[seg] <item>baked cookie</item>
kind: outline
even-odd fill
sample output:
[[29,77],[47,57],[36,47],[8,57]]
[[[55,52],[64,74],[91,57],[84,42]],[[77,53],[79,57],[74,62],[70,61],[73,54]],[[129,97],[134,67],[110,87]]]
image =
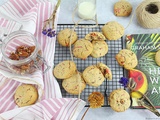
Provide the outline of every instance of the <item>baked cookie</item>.
[[68,93],[77,95],[83,91],[85,89],[86,85],[86,84],[81,74],[82,73],[75,72],[74,75],[73,75],[69,78],[63,80],[62,85],[63,87]]
[[123,17],[128,16],[131,14],[132,10],[132,5],[128,2],[124,0],[123,0],[116,2],[114,5],[114,14],[117,16]]
[[105,36],[100,32],[91,32],[85,36],[85,39],[90,41],[95,40],[106,40]]
[[106,42],[104,41],[97,40],[95,41],[96,40],[92,41],[93,49],[92,53],[91,54],[92,57],[97,58],[104,56],[105,56],[106,53],[107,55],[108,50],[108,46]]
[[61,30],[58,34],[57,38],[60,45],[61,43],[62,46],[66,46],[66,47],[70,46],[70,39],[71,41],[71,45],[76,41],[78,37],[76,32],[71,30],[72,29],[63,29],[65,30]]
[[38,92],[36,88],[32,85],[28,84],[24,84],[18,87],[17,88],[14,95],[14,99],[16,104],[20,107],[31,105],[35,103],[37,101],[38,97]]
[[79,39],[81,40],[76,41],[73,48],[73,52],[74,56],[81,59],[85,59],[92,53],[93,47],[93,46],[90,41],[88,41],[84,39]]
[[124,27],[122,25],[115,21],[113,21],[106,23],[102,28],[102,32],[107,39],[110,40],[116,40],[121,38],[124,34]]
[[155,57],[155,61],[159,67],[160,65],[160,51],[159,49],[156,53]]
[[120,50],[118,54],[117,53],[115,57],[120,66],[122,66],[126,69],[132,69],[136,67],[138,63],[137,57],[135,53],[130,50],[126,49],[121,49],[123,50]]
[[72,61],[71,61],[67,60],[69,61],[63,61],[58,64],[58,66],[57,64],[53,70],[53,73],[56,78],[61,79],[65,79],[70,77],[75,73],[76,69],[76,64]]
[[102,106],[103,104],[104,106],[104,97],[102,93],[98,92],[93,92],[89,95],[88,99],[89,105],[90,103],[90,108],[98,108]]
[[131,103],[130,96],[125,90],[121,89],[117,89],[117,90],[112,91],[109,96],[109,103],[112,109],[117,112],[123,112],[129,108]]
[[106,65],[102,63],[98,63],[97,66],[103,74],[106,79],[107,77],[107,80],[112,80],[112,73],[109,67]]
[[83,74],[82,74],[84,79],[86,83],[92,86],[93,86],[97,87],[101,85],[105,79],[102,73],[97,67],[96,65],[90,65],[92,66],[88,66],[83,72]]

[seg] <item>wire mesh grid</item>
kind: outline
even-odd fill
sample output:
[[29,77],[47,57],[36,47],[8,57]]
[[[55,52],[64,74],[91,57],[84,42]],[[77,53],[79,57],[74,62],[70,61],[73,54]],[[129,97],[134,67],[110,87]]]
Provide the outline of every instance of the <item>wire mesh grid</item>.
[[[105,107],[109,106],[108,101],[108,95],[114,90],[122,87],[118,82],[121,76],[122,77],[124,74],[124,69],[118,65],[118,64],[115,59],[115,55],[123,48],[123,44],[122,37],[120,40],[112,41],[106,41],[108,45],[108,53],[103,57],[98,58],[94,58],[90,56],[85,60],[82,60],[74,57],[74,62],[76,63],[78,71],[83,72],[84,69],[90,65],[93,65],[97,63],[101,62],[107,65],[111,70],[113,79],[109,81],[110,80],[106,80],[98,87],[94,87],[87,85],[84,91],[80,94],[81,99],[87,102],[86,106],[89,106],[89,104],[87,100],[90,93],[91,94],[93,92],[101,92],[105,97],[105,102],[103,107]],[[66,60],[71,60],[70,51],[68,47],[65,47],[61,46],[56,40],[55,52],[54,63],[55,67],[59,62]],[[78,39],[84,38],[86,34],[90,33],[91,32],[100,32],[103,25],[99,25],[98,27],[94,28],[88,28],[86,29],[81,27],[84,25],[77,26],[75,30],[78,36]],[[62,92],[62,96],[68,98],[76,98],[79,96],[77,95],[73,95],[68,93],[63,89],[62,84],[62,80],[57,80],[60,86],[61,92]],[[71,24],[65,25],[66,24],[61,24],[57,26],[57,33],[62,30],[66,28],[72,29],[75,26]],[[89,26],[91,25],[86,25],[85,23],[85,26]]]

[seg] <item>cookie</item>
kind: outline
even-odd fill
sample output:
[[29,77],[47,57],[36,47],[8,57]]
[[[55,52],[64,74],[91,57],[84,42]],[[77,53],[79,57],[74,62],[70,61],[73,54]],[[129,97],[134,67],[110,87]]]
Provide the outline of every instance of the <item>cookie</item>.
[[98,108],[102,106],[103,104],[104,106],[104,97],[102,93],[98,92],[92,92],[88,97],[88,101],[90,105],[90,108]]
[[72,29],[63,29],[65,30],[61,30],[58,34],[57,39],[60,45],[61,43],[61,45],[66,47],[70,46],[70,39],[71,41],[71,46],[74,42],[75,44],[75,40],[76,41],[78,37],[76,32],[71,30]]
[[72,61],[71,61],[67,60],[69,61],[63,61],[58,64],[58,66],[57,64],[53,70],[53,73],[56,78],[61,79],[65,79],[70,77],[75,73],[76,69],[76,64]]
[[69,78],[63,80],[62,85],[65,90],[69,93],[72,94],[77,95],[83,91],[85,89],[86,85],[86,84],[81,74],[82,73],[75,72],[74,75],[73,75]]
[[115,21],[113,21],[106,23],[102,28],[102,32],[105,37],[109,40],[117,40],[121,38],[124,34],[124,27],[122,25]]
[[28,106],[33,104],[37,101],[38,97],[38,92],[36,88],[32,85],[28,84],[23,84],[25,85],[22,85],[18,87],[17,88],[15,92],[14,97],[15,102],[19,107]]
[[156,53],[155,57],[155,61],[159,67],[160,65],[160,51],[159,49]]
[[91,32],[85,36],[85,39],[90,41],[95,40],[106,40],[105,36],[100,32]]
[[93,46],[90,41],[88,41],[84,39],[79,39],[81,40],[76,41],[73,48],[73,55],[78,58],[83,59],[87,59],[88,56],[92,53],[93,47]]
[[123,50],[120,50],[118,54],[117,53],[115,57],[120,66],[124,67],[126,69],[132,69],[136,67],[138,63],[137,57],[135,53],[130,50],[126,49],[121,49]]
[[109,96],[109,104],[114,111],[119,112],[123,112],[129,108],[131,103],[130,96],[125,90],[121,89],[117,89],[117,90],[112,91]]
[[112,73],[109,67],[106,65],[102,63],[98,63],[97,66],[103,74],[106,79],[107,77],[107,80],[112,80]]
[[91,54],[92,57],[97,58],[101,57],[106,55],[108,51],[108,46],[106,42],[104,41],[99,41],[101,40],[95,41],[96,40],[92,41],[93,49],[92,53]]
[[90,66],[89,66],[84,70],[82,74],[85,81],[85,82],[91,86],[97,87],[101,85],[105,79],[102,73],[97,67],[96,65],[92,65]]
[[114,14],[117,16],[123,17],[128,16],[131,14],[132,10],[132,5],[128,2],[124,0],[123,0],[116,2],[114,5]]

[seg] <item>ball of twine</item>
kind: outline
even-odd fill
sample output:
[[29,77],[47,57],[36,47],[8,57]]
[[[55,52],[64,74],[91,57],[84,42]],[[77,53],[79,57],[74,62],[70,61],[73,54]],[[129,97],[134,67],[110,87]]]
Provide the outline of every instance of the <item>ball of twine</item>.
[[160,26],[160,0],[145,0],[137,7],[136,12],[137,19],[140,25],[145,28],[159,28]]

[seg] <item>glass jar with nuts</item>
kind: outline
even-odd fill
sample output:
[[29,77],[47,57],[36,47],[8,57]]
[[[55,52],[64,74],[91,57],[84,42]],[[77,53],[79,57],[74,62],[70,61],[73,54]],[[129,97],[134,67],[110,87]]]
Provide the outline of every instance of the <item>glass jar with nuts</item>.
[[46,63],[42,56],[42,52],[40,48],[40,46],[38,42],[34,36],[30,33],[29,32],[20,30],[21,31],[17,31],[10,34],[3,40],[1,49],[2,51],[2,55],[5,62],[5,63],[10,70],[14,73],[21,74],[21,75],[25,74],[29,74],[34,72],[41,67],[44,62],[46,66],[47,65],[47,69],[49,69],[49,66]]

